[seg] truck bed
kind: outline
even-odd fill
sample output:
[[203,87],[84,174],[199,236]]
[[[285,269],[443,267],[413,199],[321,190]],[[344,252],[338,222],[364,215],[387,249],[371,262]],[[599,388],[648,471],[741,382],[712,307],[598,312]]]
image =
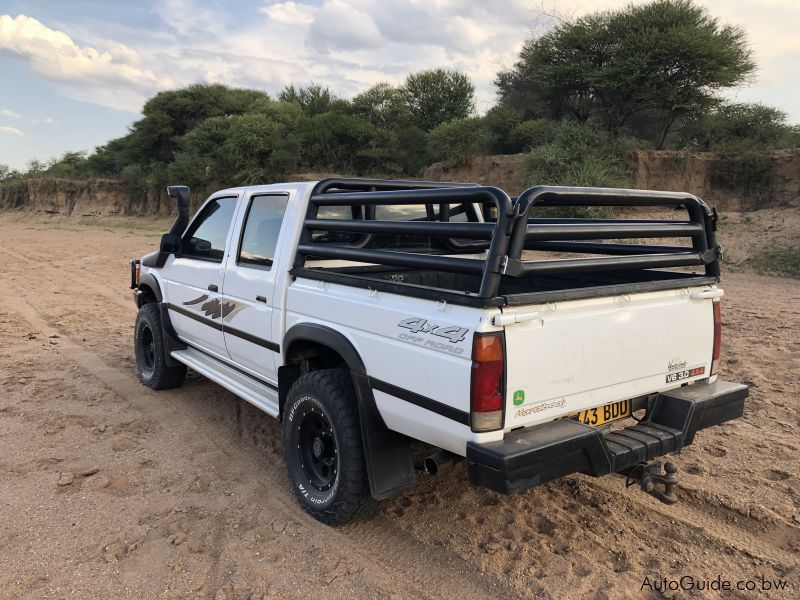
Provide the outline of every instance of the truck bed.
[[482,298],[478,296],[481,279],[478,275],[450,273],[427,269],[416,269],[381,266],[353,266],[322,269],[295,269],[293,274],[307,278],[348,284],[357,287],[368,288],[477,307],[510,306],[588,298],[606,295],[625,294],[716,284],[717,279],[704,274],[658,270],[630,270],[611,273],[577,273],[527,278],[501,277],[497,295],[490,298]]
[[[292,275],[471,306],[496,307],[705,285],[718,280],[720,251],[715,239],[716,215],[700,198],[684,193],[619,189],[535,186],[513,199],[499,188],[426,182],[377,182],[333,179],[320,182],[311,195]],[[618,207],[628,214],[637,208],[661,211],[657,219],[549,217],[553,210],[567,211],[574,207]],[[671,216],[683,210],[689,219]]]

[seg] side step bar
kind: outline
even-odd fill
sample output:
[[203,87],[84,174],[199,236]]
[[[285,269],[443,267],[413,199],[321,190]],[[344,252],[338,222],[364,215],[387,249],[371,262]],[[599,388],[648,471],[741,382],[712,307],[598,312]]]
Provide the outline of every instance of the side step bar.
[[278,418],[279,414],[279,403],[278,390],[249,376],[223,362],[193,348],[189,347],[183,350],[172,351],[171,356],[180,362],[223,387],[273,417]]

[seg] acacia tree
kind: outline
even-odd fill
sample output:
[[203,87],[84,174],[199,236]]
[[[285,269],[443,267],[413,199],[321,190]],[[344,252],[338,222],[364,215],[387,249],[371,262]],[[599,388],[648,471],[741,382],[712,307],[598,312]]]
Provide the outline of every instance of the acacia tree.
[[402,91],[388,83],[378,83],[353,98],[352,103],[352,111],[355,115],[365,119],[378,128],[390,128],[408,125],[410,116],[409,109]]
[[408,76],[401,90],[416,125],[424,131],[430,131],[441,124],[454,119],[463,120],[470,116],[475,110],[474,97],[475,89],[468,76],[458,71],[438,68],[419,72]]
[[630,5],[617,11],[595,13],[559,25],[544,35],[526,42],[514,67],[499,74],[496,83],[501,101],[512,104],[526,102],[545,109],[554,117],[568,116],[582,123],[596,117],[612,134],[626,126],[632,116],[647,111],[653,111],[663,124],[655,142],[660,148],[678,117],[704,111],[717,103],[719,90],[743,83],[756,68],[742,27],[722,24],[692,0],[657,0],[645,5]]

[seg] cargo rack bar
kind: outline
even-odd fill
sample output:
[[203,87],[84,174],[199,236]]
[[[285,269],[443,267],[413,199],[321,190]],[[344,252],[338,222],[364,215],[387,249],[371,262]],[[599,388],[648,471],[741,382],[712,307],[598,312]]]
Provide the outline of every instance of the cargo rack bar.
[[[381,265],[480,275],[479,292],[470,296],[485,299],[497,297],[502,276],[519,277],[563,275],[640,269],[703,266],[707,277],[719,277],[719,250],[715,240],[716,216],[703,201],[692,194],[605,188],[538,186],[529,189],[513,200],[497,187],[439,182],[332,178],[318,182],[312,191],[294,265],[296,270],[323,272],[319,267],[305,268],[306,260],[317,257]],[[560,207],[564,206],[662,207],[687,210],[689,221],[622,219],[537,218],[531,215],[540,207]],[[372,236],[385,234],[429,236],[451,241],[447,246],[453,253],[485,254],[482,258],[465,258],[447,255],[365,248]],[[375,207],[384,205],[426,205],[429,218],[434,217],[433,206],[439,207],[438,220],[416,221],[377,221]],[[480,205],[484,215],[492,215],[494,220],[487,222],[455,222],[449,220],[451,204]],[[692,246],[609,243],[585,241],[628,238],[690,238]],[[360,244],[313,243],[313,231],[364,234]],[[539,260],[522,260],[524,250],[534,250],[607,255],[598,257]],[[319,208],[329,206],[352,206],[354,219],[318,219]],[[475,240],[464,245],[462,240]]]
[[[604,188],[552,186],[536,186],[524,191],[515,202],[516,223],[509,246],[508,273],[517,276],[562,272],[577,272],[593,270],[620,270],[630,268],[661,268],[691,266],[704,266],[707,276],[719,277],[719,249],[715,241],[716,215],[702,200],[691,194],[673,192]],[[692,249],[638,244],[632,251],[637,250],[638,254],[627,253],[616,243],[611,249],[615,254],[628,254],[619,258],[564,259],[548,261],[522,261],[521,254],[524,249],[534,249],[536,240],[566,239],[565,235],[570,239],[597,239],[639,237],[653,238],[670,237],[691,237]],[[578,207],[640,207],[685,208],[688,214],[690,222],[652,221],[648,223],[641,220],[631,223],[621,220],[615,225],[605,220],[600,222],[585,218],[585,224],[576,223],[547,225],[536,219],[529,221],[531,212],[538,207]],[[610,253],[599,251],[597,245],[587,247],[577,242],[562,244],[559,250],[563,252],[577,252]],[[549,235],[543,232],[548,227],[552,228]]]

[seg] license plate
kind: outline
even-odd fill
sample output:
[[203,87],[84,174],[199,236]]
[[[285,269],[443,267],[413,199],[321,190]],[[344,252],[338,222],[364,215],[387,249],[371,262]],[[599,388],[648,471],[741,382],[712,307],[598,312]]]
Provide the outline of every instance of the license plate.
[[605,424],[611,422],[631,416],[632,412],[631,406],[631,400],[624,400],[592,408],[581,411],[572,417],[584,424],[597,427]]

